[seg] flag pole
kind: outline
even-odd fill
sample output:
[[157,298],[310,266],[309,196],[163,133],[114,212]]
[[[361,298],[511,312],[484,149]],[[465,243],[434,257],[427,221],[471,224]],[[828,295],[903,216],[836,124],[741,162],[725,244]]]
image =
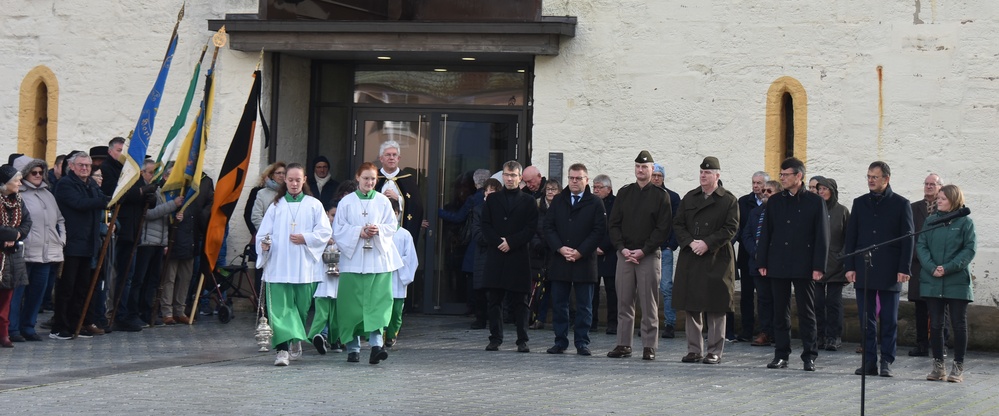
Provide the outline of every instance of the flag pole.
[[[215,66],[219,51],[227,42],[227,37],[224,25],[212,37],[213,46],[215,46],[209,71],[214,75]],[[202,290],[204,283],[204,278],[205,274],[204,267],[200,267],[199,274],[199,278],[195,292],[189,321],[189,325],[193,325],[196,316]],[[210,114],[205,114],[205,123],[202,127],[203,131],[208,130],[208,120],[210,120]],[[208,138],[203,136],[202,143],[207,142]],[[192,182],[196,180],[200,181],[202,178],[192,178]],[[209,110],[206,104],[206,112]]]

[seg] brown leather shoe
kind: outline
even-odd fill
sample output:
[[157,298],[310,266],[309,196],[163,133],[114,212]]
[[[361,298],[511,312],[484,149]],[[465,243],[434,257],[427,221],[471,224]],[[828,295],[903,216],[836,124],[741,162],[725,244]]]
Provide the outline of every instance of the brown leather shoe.
[[169,316],[162,318],[163,324],[166,325],[172,325],[176,324],[176,322],[172,316]]
[[611,358],[626,358],[631,356],[632,352],[632,347],[628,346],[624,346],[618,345],[611,351],[607,353],[607,356]]
[[650,347],[647,347],[643,348],[643,360],[655,360],[655,348]]
[[692,353],[689,353],[681,359],[682,362],[687,363],[692,363],[700,361],[704,358],[701,354],[690,352]]
[[762,332],[756,336],[751,343],[751,346],[770,346],[771,342],[769,338],[766,333]]
[[184,315],[181,315],[174,317],[174,319],[177,323],[184,324],[190,324],[191,322],[190,318],[188,316]]
[[720,361],[720,357],[717,354],[709,353],[703,358],[702,362],[706,364],[719,364],[721,360]]
[[82,333],[84,330],[88,332],[92,335],[104,335],[105,331],[94,324],[89,324],[84,326],[81,330]]

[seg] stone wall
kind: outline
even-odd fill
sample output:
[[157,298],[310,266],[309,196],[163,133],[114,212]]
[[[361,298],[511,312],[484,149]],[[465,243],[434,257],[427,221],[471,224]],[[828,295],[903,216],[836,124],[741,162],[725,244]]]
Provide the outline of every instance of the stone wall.
[[[32,68],[42,64],[52,70],[58,82],[58,133],[54,143],[59,154],[106,144],[113,136],[126,136],[134,127],[141,108],[159,70],[181,2],[165,2],[151,8],[147,2],[79,2],[14,0],[8,3],[0,15],[0,84],[0,113],[7,114],[7,122],[0,124],[0,154],[17,152],[19,91],[22,80]],[[207,19],[223,18],[226,13],[255,12],[258,2],[254,0],[226,0],[206,2],[187,2],[185,17],[179,27],[179,40],[156,122],[149,153],[155,156],[179,110],[196,61],[212,34],[207,28]],[[214,117],[206,154],[205,172],[216,179],[252,84],[252,74],[259,54],[245,53],[224,48],[218,54]],[[248,237],[241,219],[230,233],[229,259],[240,252]],[[257,173],[261,158],[253,158],[249,171]],[[258,131],[254,152],[262,150],[262,134]],[[268,83],[265,76],[264,103],[269,106]],[[213,52],[210,46],[202,70],[208,67]],[[202,97],[200,86],[193,107],[197,107]],[[247,182],[247,191],[256,181],[251,177]],[[188,120],[189,124],[195,116],[193,111]],[[236,211],[241,216],[241,202]]]
[[[839,181],[841,201],[849,207],[853,198],[867,192],[864,176],[869,163],[880,158],[891,164],[893,190],[910,199],[922,198],[922,181],[931,170],[963,188],[978,231],[978,253],[972,267],[976,280],[977,305],[999,306],[999,284],[991,273],[999,257],[999,218],[985,214],[994,211],[999,201],[988,179],[997,175],[999,103],[999,67],[994,43],[999,33],[999,7],[994,1],[978,0],[963,2],[854,0],[827,2],[708,0],[693,2],[626,0],[546,1],[544,14],[578,16],[576,37],[564,40],[559,56],[536,58],[534,93],[533,159],[545,172],[548,152],[564,152],[566,166],[576,161],[587,163],[591,173],[609,173],[617,187],[633,180],[632,161],[642,148],[666,165],[666,185],[681,194],[697,186],[698,163],[707,155],[720,157],[724,185],[739,196],[749,192],[751,173],[764,168],[766,93],[774,81],[788,75],[801,83],[807,92],[807,175],[821,174]],[[878,66],[884,75],[879,83]]]

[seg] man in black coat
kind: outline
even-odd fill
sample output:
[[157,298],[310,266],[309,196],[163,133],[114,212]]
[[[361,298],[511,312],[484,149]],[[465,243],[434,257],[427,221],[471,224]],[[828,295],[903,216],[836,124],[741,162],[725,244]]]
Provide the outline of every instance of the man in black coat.
[[546,351],[551,354],[562,354],[568,347],[569,305],[570,292],[575,291],[576,308],[574,328],[574,345],[579,355],[589,356],[589,332],[592,316],[591,307],[595,284],[598,280],[596,250],[606,227],[606,217],[602,201],[589,191],[587,169],[582,163],[570,165],[568,172],[568,185],[559,195],[555,196],[544,218],[543,229],[551,260],[547,274],[552,286],[553,327],[555,334],[555,345]]
[[[68,171],[61,177],[55,196],[59,208],[66,221],[66,244],[64,248],[63,272],[55,287],[55,310],[50,338],[64,340],[72,339],[74,330],[85,308],[85,302],[91,279],[91,260],[97,256],[100,246],[100,226],[104,209],[110,200],[90,178],[92,158],[83,152],[73,154],[68,159]],[[81,332],[81,336],[96,328],[93,321],[85,320],[85,330]]]
[[[921,266],[917,255],[913,254],[910,270],[911,276],[908,287],[908,299],[914,303],[915,309],[915,324],[916,346],[907,353],[911,356],[928,356],[930,351],[929,344],[929,317],[926,301],[922,299],[919,289]],[[916,233],[920,232],[927,217],[931,214],[936,212],[936,206],[935,199],[940,189],[943,185],[943,179],[935,173],[930,173],[925,179],[923,184],[924,198],[911,203],[914,229]]]
[[740,221],[739,228],[734,242],[738,242],[737,260],[736,264],[740,279],[740,302],[741,328],[736,338],[739,342],[748,342],[752,340],[756,326],[755,317],[754,292],[756,291],[754,275],[749,268],[749,254],[745,244],[742,240],[743,233],[752,211],[763,203],[763,189],[766,182],[770,180],[769,173],[758,171],[752,175],[752,192],[739,198],[738,203],[740,214]]
[[[143,324],[136,314],[130,314],[127,308],[127,300],[132,287],[140,287],[142,276],[137,279],[134,272],[134,257],[135,247],[138,243],[138,234],[147,203],[155,201],[146,198],[155,198],[156,185],[143,186],[143,182],[138,180],[119,198],[116,204],[120,206],[117,218],[117,237],[114,243],[114,267],[117,275],[113,294],[119,303],[115,309],[114,331],[141,332]],[[119,184],[124,166],[121,160],[125,139],[121,137],[115,137],[109,143],[107,149],[107,158],[99,168],[103,176],[103,181],[100,186],[105,196],[112,197]]]
[[[870,267],[865,266],[864,256],[860,254],[844,259],[847,280],[855,284],[858,308],[861,312],[861,327],[866,329],[864,337],[864,365],[855,371],[856,375],[867,374],[891,377],[893,373],[890,366],[895,360],[897,349],[897,320],[901,284],[909,281],[914,239],[908,237],[880,247],[872,252]],[[889,185],[891,170],[885,161],[877,161],[870,164],[867,175],[869,193],[855,199],[847,226],[845,246],[844,251],[848,253],[913,233],[913,215],[908,199],[894,193]],[[876,299],[880,301],[880,332],[876,312]],[[881,368],[878,373],[877,349],[880,344]]]
[[486,245],[485,283],[483,287],[488,289],[488,314],[490,334],[486,351],[497,351],[503,340],[502,304],[504,297],[509,296],[511,300],[517,332],[517,352],[531,352],[527,343],[529,339],[527,331],[529,312],[528,299],[532,283],[530,272],[529,243],[537,231],[538,211],[535,199],[519,189],[522,167],[518,162],[511,160],[503,164],[503,190],[492,195],[483,205],[480,222],[482,235],[480,240]]
[[[604,229],[601,240],[596,252],[597,258],[598,275],[603,281],[607,304],[606,329],[606,334],[614,336],[617,332],[617,297],[615,283],[617,260],[616,251],[610,239],[609,229]],[[594,177],[593,194],[602,200],[606,213],[611,212],[616,198],[613,193],[612,183],[610,178],[606,175],[601,174]],[[600,283],[598,282],[595,288],[592,306],[593,317],[590,331],[597,331],[598,316],[600,301],[599,289]]]
[[767,368],[786,368],[791,350],[791,320],[790,313],[791,289],[793,285],[798,314],[799,330],[803,346],[801,356],[804,371],[815,371],[817,333],[814,300],[814,283],[823,277],[827,264],[829,237],[828,217],[825,202],[816,194],[804,190],[805,167],[802,161],[792,157],[783,161],[781,165],[780,178],[784,191],[769,198],[757,249],[756,262],[760,275],[770,279],[774,305],[774,322],[775,356]]

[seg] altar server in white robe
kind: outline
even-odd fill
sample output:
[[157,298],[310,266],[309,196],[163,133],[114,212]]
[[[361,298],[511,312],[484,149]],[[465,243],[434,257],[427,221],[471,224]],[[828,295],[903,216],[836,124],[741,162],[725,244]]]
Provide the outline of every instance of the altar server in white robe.
[[371,346],[369,364],[377,364],[389,356],[383,347],[382,330],[388,326],[393,302],[391,286],[392,272],[402,267],[403,263],[393,240],[399,225],[388,198],[374,190],[378,171],[374,164],[366,162],[357,169],[358,191],[347,195],[340,201],[334,223],[334,239],[341,253],[339,267],[341,272],[338,289],[335,315],[340,339],[347,342],[348,362],[359,362],[360,336],[367,335]]
[[290,359],[297,359],[301,353],[301,340],[307,339],[305,324],[320,274],[324,269],[322,254],[332,234],[331,224],[320,201],[305,192],[305,168],[300,163],[288,164],[285,183],[261,221],[255,244],[258,255],[256,267],[263,270],[262,279],[265,283],[265,297],[269,321],[274,333],[271,341],[277,352],[275,366],[288,366]]
[[[402,267],[393,272],[392,287],[393,304],[390,321],[385,334],[385,347],[391,348],[395,344],[402,322],[403,307],[407,296],[407,286],[414,281],[419,262],[412,235],[404,228],[400,227],[393,237],[394,242],[403,262]],[[402,213],[398,201],[389,199],[395,214],[398,218]]]

